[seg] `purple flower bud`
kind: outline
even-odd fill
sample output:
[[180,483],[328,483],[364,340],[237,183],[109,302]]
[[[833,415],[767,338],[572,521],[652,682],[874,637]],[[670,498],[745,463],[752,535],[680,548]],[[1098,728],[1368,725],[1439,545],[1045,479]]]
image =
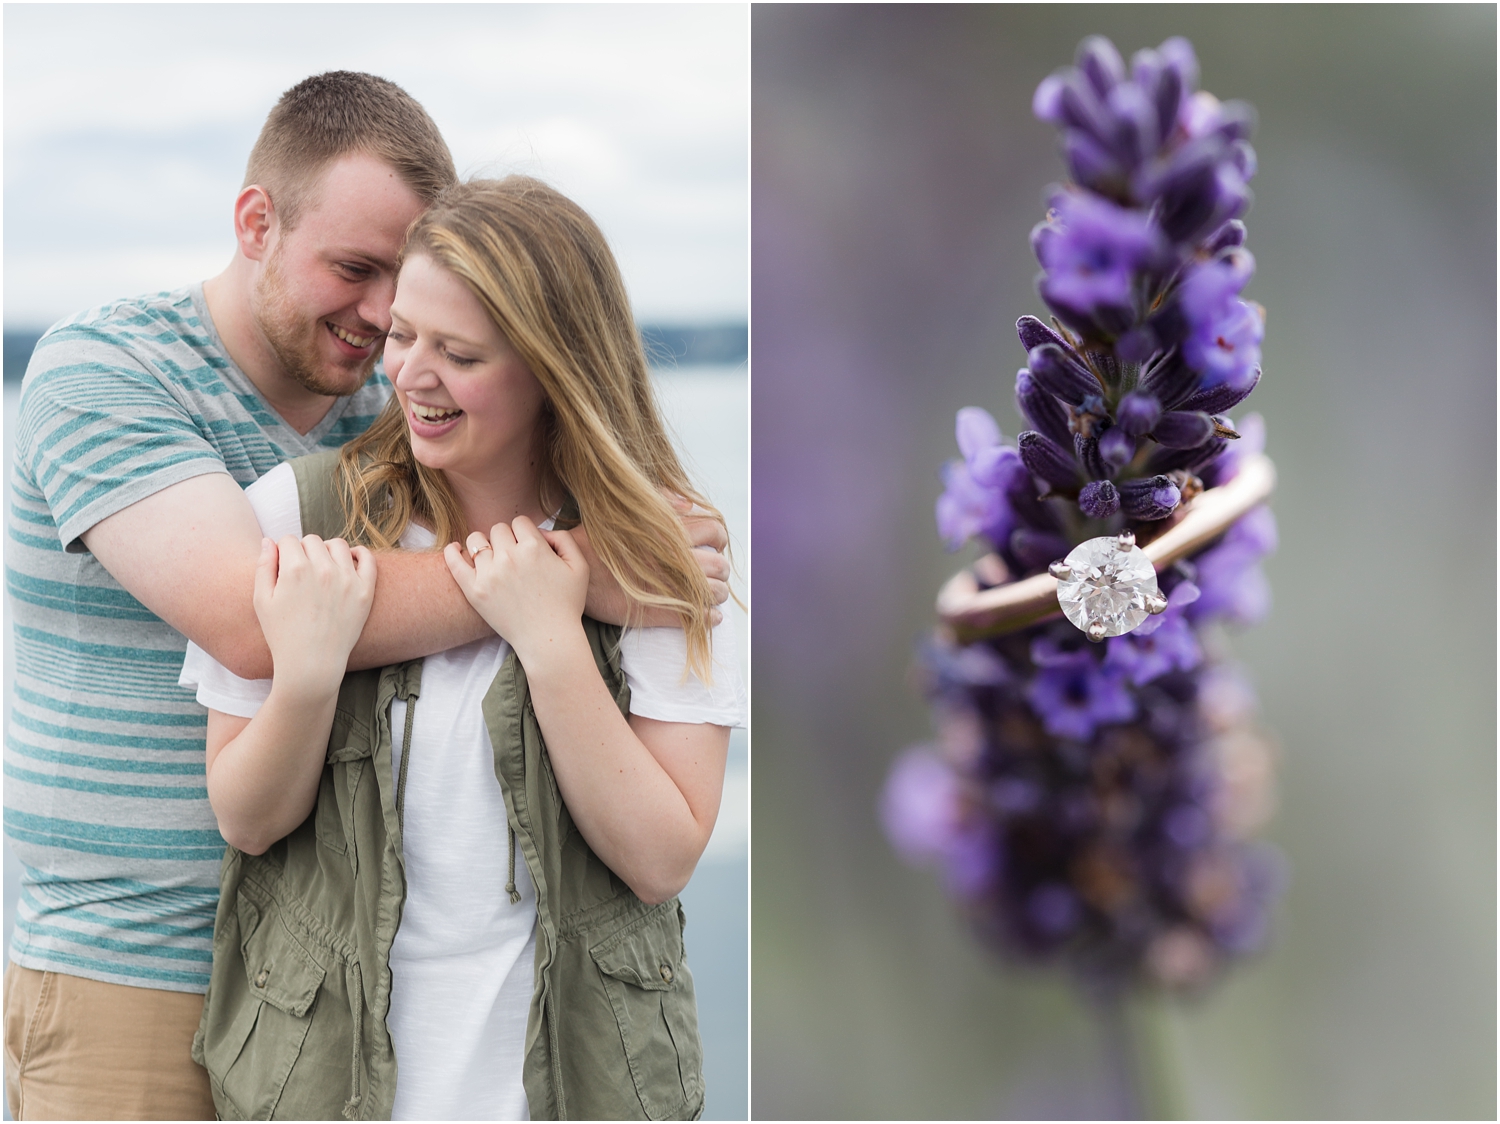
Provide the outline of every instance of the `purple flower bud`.
[[1045,502],[1036,495],[1036,486],[1029,471],[1022,473],[1022,482],[1014,485],[1006,492],[1005,497],[1017,524],[1038,531],[1054,534],[1061,533],[1061,522],[1053,505]]
[[1045,343],[1032,349],[1028,355],[1028,364],[1032,376],[1041,387],[1052,395],[1076,406],[1081,404],[1089,395],[1097,395],[1101,389],[1098,379],[1085,367],[1062,348],[1050,343]]
[[1254,132],[1257,122],[1257,114],[1252,104],[1239,100],[1231,100],[1219,103],[1217,119],[1213,126],[1215,132],[1230,142],[1246,140]]
[[1178,349],[1174,349],[1141,375],[1140,388],[1158,400],[1163,407],[1171,409],[1197,389],[1198,374],[1184,362]]
[[941,855],[950,847],[958,829],[959,805],[959,781],[951,767],[924,746],[905,751],[895,762],[887,779],[881,799],[881,814],[886,833],[898,851],[909,863],[924,864]]
[[1140,521],[1152,521],[1164,518],[1175,510],[1181,500],[1181,491],[1166,474],[1129,481],[1120,484],[1122,507],[1130,518]]
[[1050,246],[1060,236],[1061,232],[1054,220],[1050,217],[1035,225],[1030,233],[1029,238],[1032,251],[1038,261],[1044,260]]
[[1164,413],[1151,432],[1151,436],[1162,446],[1175,449],[1195,449],[1211,438],[1215,431],[1213,419],[1207,413],[1182,411]]
[[1233,164],[1243,180],[1247,181],[1253,178],[1257,170],[1257,159],[1253,148],[1247,141],[1239,140],[1232,145],[1231,151]]
[[1133,165],[1154,154],[1161,143],[1155,107],[1140,87],[1133,83],[1123,83],[1110,91],[1106,99],[1107,106],[1117,122],[1116,148],[1126,162]]
[[1099,454],[1109,468],[1114,472],[1118,472],[1131,462],[1136,453],[1137,441],[1118,425],[1105,432],[1099,441]]
[[1107,148],[1083,130],[1069,129],[1064,132],[1062,144],[1064,159],[1071,177],[1080,185],[1107,194],[1114,194],[1125,179],[1123,166]]
[[1225,383],[1238,388],[1253,384],[1260,366],[1260,344],[1265,333],[1258,307],[1236,299],[1219,313],[1205,318],[1183,344],[1183,356],[1187,363],[1202,372],[1202,384],[1205,388]]
[[1133,76],[1136,83],[1151,100],[1156,115],[1157,136],[1165,140],[1170,137],[1177,121],[1183,94],[1182,77],[1178,70],[1168,67],[1159,51],[1146,49],[1136,53],[1133,59]]
[[959,410],[956,417],[956,436],[959,449],[972,470],[974,457],[981,451],[1000,444],[1003,439],[998,425],[989,411],[976,407],[966,407]]
[[1029,370],[1023,368],[1017,373],[1016,386],[1017,405],[1020,411],[1033,427],[1055,442],[1065,447],[1071,436],[1069,429],[1067,413],[1057,399],[1039,386]]
[[1126,78],[1125,65],[1117,49],[1109,39],[1099,35],[1090,35],[1080,43],[1075,56],[1075,62],[1098,96],[1103,99]]
[[1258,383],[1261,376],[1261,369],[1257,366],[1248,378],[1237,384],[1221,383],[1195,393],[1181,404],[1181,409],[1201,411],[1211,414],[1221,414],[1237,405],[1247,397]]
[[1184,100],[1179,116],[1178,124],[1190,139],[1198,139],[1209,135],[1213,132],[1220,120],[1220,101],[1208,91],[1196,91]]
[[970,474],[978,484],[1008,492],[1019,478],[1023,480],[1029,479],[1029,475],[1016,449],[1008,446],[992,446],[980,451],[969,465]]
[[1068,490],[1077,486],[1079,482],[1078,466],[1073,456],[1060,445],[1052,441],[1039,432],[1026,430],[1019,435],[1018,444],[1020,455],[1027,468],[1054,488]]
[[1222,198],[1223,188],[1216,169],[1211,168],[1176,180],[1159,197],[1158,221],[1165,234],[1176,243],[1191,243],[1204,230],[1216,222],[1231,217],[1240,212]]
[[[1166,613],[1150,618],[1132,634],[1110,639],[1105,661],[1106,666],[1117,668],[1137,686],[1142,686],[1173,670],[1187,671],[1197,667],[1203,658],[1202,650],[1190,625],[1181,612],[1170,609]],[[1142,633],[1141,629],[1147,622],[1156,625],[1149,633]]]
[[949,550],[957,550],[973,537],[982,535],[995,544],[1004,543],[1015,520],[1004,494],[976,482],[963,461],[953,461],[945,465],[943,471],[944,491],[937,501],[935,514],[939,532]]
[[1146,463],[1145,470],[1149,473],[1160,474],[1180,470],[1195,472],[1218,457],[1229,443],[1227,439],[1215,437],[1202,445],[1189,449],[1172,449],[1160,447],[1153,451]]
[[1039,241],[1037,250],[1046,274],[1039,285],[1042,296],[1063,321],[1085,332],[1096,323],[1111,327],[1115,335],[1134,323],[1133,292],[1138,273],[1160,269],[1168,253],[1160,232],[1144,213],[1121,207],[1089,193],[1066,193],[1057,202],[1057,234]]
[[1205,243],[1204,252],[1213,257],[1226,249],[1243,246],[1246,236],[1246,228],[1244,223],[1236,218],[1227,222]]
[[1190,42],[1182,37],[1172,37],[1162,43],[1158,48],[1158,52],[1168,70],[1177,74],[1180,80],[1182,89],[1185,95],[1190,95],[1196,90],[1199,76],[1199,68],[1194,50]]
[[1077,354],[1060,334],[1034,316],[1027,315],[1019,318],[1016,324],[1018,336],[1024,348],[1029,352],[1040,345],[1048,343],[1054,344],[1074,359],[1078,359]]
[[1042,668],[1029,685],[1028,698],[1047,731],[1056,737],[1088,741],[1100,725],[1129,721],[1136,716],[1137,710],[1135,699],[1125,687],[1123,674],[1116,669],[1102,667],[1091,658],[1087,664]]
[[1126,394],[1121,400],[1116,411],[1116,420],[1119,428],[1132,437],[1138,437],[1151,432],[1162,416],[1161,402],[1153,395],[1145,391],[1137,390]]
[[1189,331],[1181,347],[1184,360],[1203,375],[1203,388],[1226,382],[1239,387],[1252,383],[1252,373],[1259,365],[1263,327],[1256,309],[1236,298],[1255,271],[1253,255],[1241,248],[1232,248],[1188,272],[1176,290],[1174,303]]
[[1160,577],[1163,583],[1160,589],[1167,594],[1169,604],[1167,611],[1143,621],[1130,635],[1137,637],[1147,637],[1158,631],[1164,624],[1183,618],[1185,608],[1200,599],[1201,591],[1191,579],[1181,578],[1168,588],[1165,579],[1182,566],[1191,567],[1191,563],[1180,562]]
[[1085,132],[1106,148],[1111,142],[1112,123],[1102,101],[1077,71],[1061,76],[1060,104],[1062,119],[1066,126]]
[[1034,116],[1041,120],[1054,124],[1060,124],[1062,120],[1061,97],[1065,70],[1050,75],[1042,80],[1034,94],[1032,106]]
[[1075,453],[1084,470],[1085,475],[1092,480],[1101,480],[1110,475],[1098,451],[1098,439],[1094,437],[1084,437],[1081,433],[1074,436]]
[[1054,533],[1024,527],[1020,527],[1011,532],[1007,545],[1010,552],[1025,571],[1037,570],[1066,555],[1071,545],[1068,540]]
[[1078,502],[1081,510],[1091,518],[1104,519],[1114,514],[1120,509],[1120,496],[1113,483],[1106,479],[1092,481],[1080,490]]

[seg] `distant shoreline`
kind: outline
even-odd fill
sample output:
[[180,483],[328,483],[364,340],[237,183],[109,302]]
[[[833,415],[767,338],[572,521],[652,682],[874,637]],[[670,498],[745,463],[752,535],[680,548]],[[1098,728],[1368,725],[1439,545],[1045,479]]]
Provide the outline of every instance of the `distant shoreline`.
[[[698,324],[650,324],[640,327],[648,361],[654,369],[671,369],[677,367],[738,367],[748,360],[748,324],[742,321]],[[35,345],[46,328],[22,329],[6,328],[3,333],[3,376],[5,384],[20,383]]]

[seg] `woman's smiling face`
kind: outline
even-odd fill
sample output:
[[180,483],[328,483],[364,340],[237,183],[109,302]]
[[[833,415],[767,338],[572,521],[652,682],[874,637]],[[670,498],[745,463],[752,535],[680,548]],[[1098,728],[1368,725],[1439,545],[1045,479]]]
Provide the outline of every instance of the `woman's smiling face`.
[[538,473],[539,421],[546,397],[541,385],[463,280],[420,252],[409,257],[402,266],[391,311],[392,325],[385,344],[385,369],[406,416],[414,456],[422,465],[445,472],[454,483],[489,484],[499,478],[515,481],[514,472]]

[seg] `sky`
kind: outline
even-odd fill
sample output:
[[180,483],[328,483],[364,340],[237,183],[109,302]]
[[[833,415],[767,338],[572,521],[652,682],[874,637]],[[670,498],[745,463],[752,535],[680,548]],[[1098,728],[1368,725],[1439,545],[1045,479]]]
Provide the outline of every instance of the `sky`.
[[749,23],[747,6],[735,4],[584,5],[396,4],[4,5],[4,321],[7,328],[34,328],[112,298],[179,286],[218,273],[232,255],[231,207],[259,126],[281,92],[310,74],[333,69],[361,69],[394,80],[423,103],[445,134],[461,176],[522,172],[543,178],[584,205],[611,239],[642,322],[744,321],[748,314]]

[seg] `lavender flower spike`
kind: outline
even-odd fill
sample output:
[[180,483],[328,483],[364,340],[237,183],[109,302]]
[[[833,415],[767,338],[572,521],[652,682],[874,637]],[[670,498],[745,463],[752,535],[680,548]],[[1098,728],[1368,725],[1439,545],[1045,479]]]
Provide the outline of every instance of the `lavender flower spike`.
[[1016,323],[1027,364],[1016,375],[1015,400],[1030,427],[1009,444],[985,409],[960,410],[955,430],[960,458],[946,465],[936,511],[939,532],[951,550],[973,539],[999,557],[977,568],[987,585],[1051,573],[1063,587],[1093,581],[1091,597],[1140,596],[1108,610],[1136,628],[1096,645],[1066,618],[1035,620],[963,642],[941,631],[921,651],[938,737],[897,759],[881,804],[887,835],[908,861],[935,867],[985,940],[1022,962],[1064,964],[1098,996],[1138,987],[1199,990],[1264,941],[1282,867],[1274,852],[1243,837],[1254,817],[1223,814],[1239,790],[1219,746],[1256,744],[1249,688],[1204,638],[1206,629],[1258,620],[1271,603],[1260,561],[1276,546],[1275,523],[1264,505],[1249,511],[1216,540],[1167,569],[1139,574],[1135,545],[1191,516],[1198,492],[1231,482],[1260,451],[1264,428],[1255,414],[1235,425],[1228,417],[1262,379],[1263,311],[1244,295],[1255,273],[1242,220],[1257,160],[1249,144],[1254,110],[1198,90],[1198,64],[1190,44],[1178,37],[1135,53],[1128,68],[1112,43],[1090,36],[1069,65],[1041,82],[1032,104],[1038,117],[1055,125],[1072,182],[1057,190],[1031,241],[1042,269],[1036,289],[1052,318],[1024,315]]

